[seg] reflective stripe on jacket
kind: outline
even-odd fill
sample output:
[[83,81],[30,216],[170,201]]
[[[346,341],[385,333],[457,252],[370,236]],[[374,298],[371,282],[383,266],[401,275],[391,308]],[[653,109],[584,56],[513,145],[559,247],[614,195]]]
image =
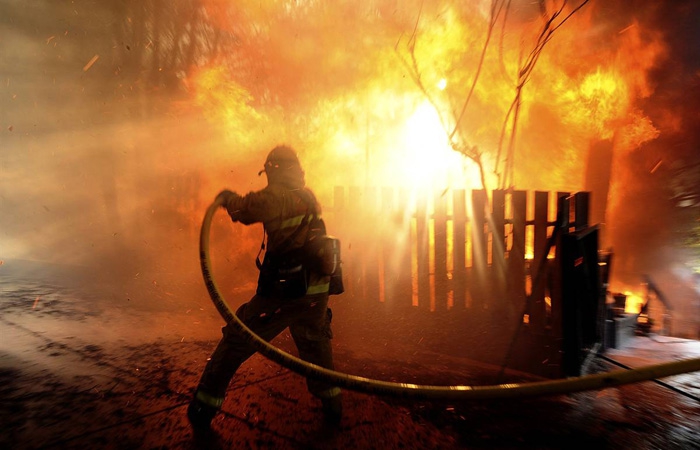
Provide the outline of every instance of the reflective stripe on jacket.
[[[233,221],[237,221],[247,225],[255,223],[262,223],[267,234],[266,255],[273,254],[278,250],[285,251],[299,249],[304,245],[308,232],[308,225],[297,233],[296,231],[308,215],[307,222],[315,215],[320,218],[320,207],[312,191],[306,187],[292,189],[282,184],[269,184],[266,188],[243,196],[235,195],[227,202],[226,208]],[[307,295],[313,295],[327,293],[329,288],[328,277],[312,273],[309,278],[308,283]],[[293,243],[287,241],[294,235]]]

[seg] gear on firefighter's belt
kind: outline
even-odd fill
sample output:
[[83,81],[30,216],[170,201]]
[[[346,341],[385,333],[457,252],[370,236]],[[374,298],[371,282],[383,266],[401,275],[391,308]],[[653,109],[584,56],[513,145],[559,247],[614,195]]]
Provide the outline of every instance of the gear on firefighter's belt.
[[[264,231],[260,252],[255,260],[259,270],[257,289],[252,299],[237,309],[236,316],[257,335],[269,342],[288,327],[302,359],[318,366],[332,370],[333,364],[331,345],[331,313],[328,303],[329,295],[343,293],[339,240],[326,234],[326,227],[321,216],[321,208],[314,194],[305,184],[305,175],[295,151],[288,146],[278,146],[270,151],[259,174],[266,173],[268,184],[264,189],[243,196],[227,189],[219,193],[215,201],[226,209],[232,220],[247,225],[262,222]],[[255,353],[255,349],[237,329],[228,324],[223,329],[223,336],[205,367],[188,411],[190,422],[195,429],[207,428],[224,401],[224,395],[232,378],[240,365]],[[337,422],[340,418],[341,404],[341,391],[337,386],[325,381],[307,378],[307,389],[321,401],[327,419]]]

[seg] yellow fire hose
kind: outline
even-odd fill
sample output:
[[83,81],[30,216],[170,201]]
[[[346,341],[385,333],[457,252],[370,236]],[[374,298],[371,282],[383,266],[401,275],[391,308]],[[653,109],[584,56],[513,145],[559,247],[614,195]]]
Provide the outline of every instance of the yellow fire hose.
[[200,260],[202,272],[207,289],[216,308],[226,322],[240,332],[254,348],[267,358],[300,375],[325,381],[342,388],[368,394],[425,400],[443,400],[458,401],[531,397],[564,394],[590,390],[596,390],[676,375],[700,370],[700,358],[682,360],[675,362],[654,365],[627,371],[617,371],[573,378],[535,382],[506,384],[483,386],[453,386],[423,385],[389,382],[352,375],[327,369],[307,362],[278,349],[261,338],[252,331],[237,317],[220,292],[212,276],[209,249],[209,239],[212,218],[222,203],[217,199],[210,205],[205,214],[200,235]]

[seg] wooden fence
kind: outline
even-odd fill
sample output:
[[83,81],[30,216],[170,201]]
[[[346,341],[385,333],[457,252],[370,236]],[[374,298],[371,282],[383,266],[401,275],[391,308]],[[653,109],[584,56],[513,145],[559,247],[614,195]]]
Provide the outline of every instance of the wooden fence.
[[483,190],[449,190],[427,194],[389,188],[335,187],[333,204],[324,207],[330,230],[341,238],[346,292],[362,304],[383,303],[387,309],[431,312],[437,314],[502,315],[515,318],[523,312],[526,327],[535,334],[561,330],[561,286],[546,268],[555,256],[556,247],[550,240],[558,219],[563,232],[579,230],[588,226],[589,193],[584,192],[571,195],[565,192],[538,192],[494,190],[489,194]]

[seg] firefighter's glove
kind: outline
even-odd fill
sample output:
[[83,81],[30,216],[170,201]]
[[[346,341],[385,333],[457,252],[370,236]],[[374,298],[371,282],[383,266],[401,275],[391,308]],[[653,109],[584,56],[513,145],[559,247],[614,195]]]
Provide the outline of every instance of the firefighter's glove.
[[235,192],[228,190],[222,190],[217,196],[215,200],[215,202],[219,202],[220,203],[222,207],[226,208],[230,201],[234,199],[239,196]]

